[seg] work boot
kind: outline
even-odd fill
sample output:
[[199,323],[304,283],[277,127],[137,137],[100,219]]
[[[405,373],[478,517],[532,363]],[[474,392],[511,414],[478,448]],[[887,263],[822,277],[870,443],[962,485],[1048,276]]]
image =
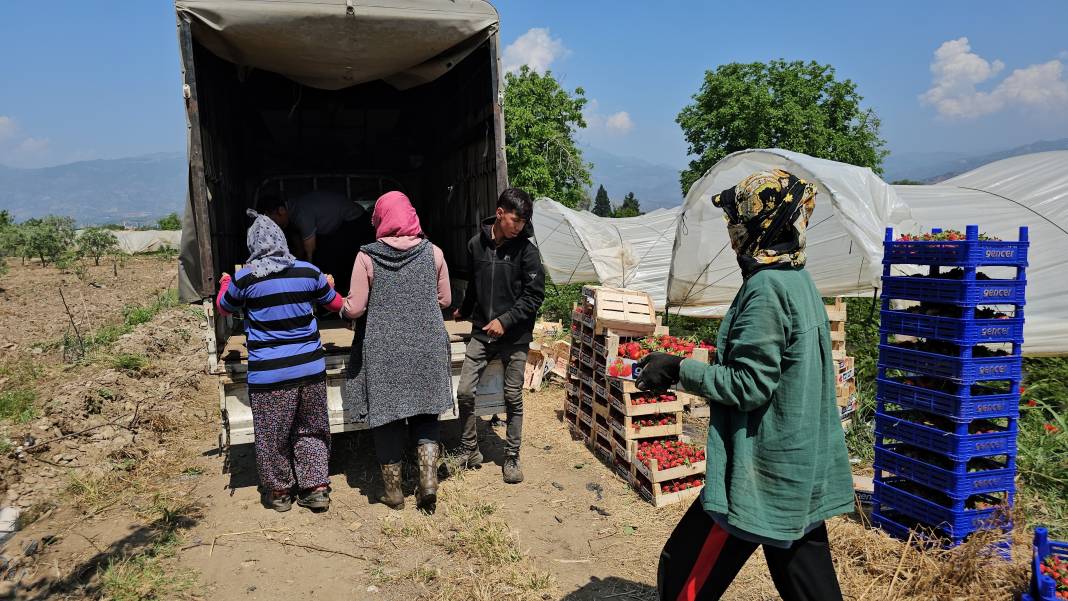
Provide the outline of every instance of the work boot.
[[476,444],[472,450],[462,449],[458,458],[460,469],[480,469],[484,459],[482,454]]
[[436,507],[436,503],[438,484],[438,461],[440,454],[439,445],[435,443],[426,443],[418,446],[418,466],[419,472],[418,481],[417,504],[418,508],[428,513],[433,513]]
[[402,488],[402,462],[387,464],[381,464],[382,475],[384,486],[384,493],[379,499],[382,503],[395,510],[401,510],[404,506],[404,496]]
[[518,454],[507,454],[502,469],[504,483],[515,484],[520,483],[525,479],[520,464]]

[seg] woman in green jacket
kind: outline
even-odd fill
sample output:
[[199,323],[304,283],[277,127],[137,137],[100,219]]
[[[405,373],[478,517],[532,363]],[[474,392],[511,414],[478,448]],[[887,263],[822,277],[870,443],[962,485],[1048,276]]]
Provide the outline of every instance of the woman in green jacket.
[[699,499],[690,508],[665,545],[659,566],[658,587],[662,601],[718,600],[757,546],[762,546],[777,590],[785,601],[834,601],[842,598],[830,554],[824,519],[851,511],[854,503],[851,474],[835,396],[836,381],[826,311],[821,297],[805,267],[805,230],[815,205],[815,186],[779,169],[756,173],[711,200],[724,211],[729,235],[745,280],[719,328],[716,361],[710,365],[665,354],[652,354],[643,361],[637,384],[645,390],[661,390],[678,381],[711,402],[706,484]]

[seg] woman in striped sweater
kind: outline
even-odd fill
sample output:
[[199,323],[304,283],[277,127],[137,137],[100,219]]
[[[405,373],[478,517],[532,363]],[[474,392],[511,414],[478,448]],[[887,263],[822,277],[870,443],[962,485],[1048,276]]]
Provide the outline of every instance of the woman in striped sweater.
[[246,236],[250,255],[247,265],[232,277],[223,273],[216,307],[225,316],[244,308],[248,353],[248,394],[254,420],[256,460],[265,506],[281,512],[291,509],[294,489],[298,492],[297,503],[312,510],[326,511],[330,504],[328,467],[330,440],[324,358],[312,304],[324,305],[331,313],[341,310],[343,298],[334,291],[332,279],[310,263],[299,261],[290,253],[282,230],[269,218],[249,210],[249,215],[255,219]]

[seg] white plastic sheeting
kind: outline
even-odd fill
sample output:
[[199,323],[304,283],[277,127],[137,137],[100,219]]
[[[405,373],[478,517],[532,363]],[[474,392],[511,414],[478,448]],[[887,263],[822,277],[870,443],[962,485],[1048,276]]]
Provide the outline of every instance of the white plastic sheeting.
[[1068,250],[1068,151],[1056,151],[1019,156],[992,163],[933,186],[894,186],[895,191],[911,208],[913,216],[924,229],[938,227],[964,230],[966,225],[977,224],[982,231],[1005,240],[1017,240],[1019,226],[1028,226],[1030,240],[1024,352],[1031,354],[1068,354],[1068,278],[1065,273],[1064,259]]
[[149,230],[147,231],[117,231],[111,232],[117,237],[119,249],[124,253],[133,254],[156,251],[166,248],[176,249],[180,248],[181,236],[181,230],[170,231],[166,230]]
[[817,186],[816,208],[810,219],[807,234],[808,269],[822,295],[831,296],[870,292],[878,285],[881,274],[882,244],[886,226],[913,228],[908,208],[898,197],[894,190],[868,169],[779,149],[737,151],[721,160],[689,189],[678,224],[667,294],[672,313],[680,308],[685,315],[722,316],[743,281],[728,237],[722,211],[711,204],[711,197],[755,172],[779,167]]
[[547,198],[540,198],[535,202],[533,219],[534,233],[546,271],[556,284],[599,282],[605,286],[623,287],[648,293],[660,311],[664,308],[667,278],[671,262],[673,244],[681,208],[661,209],[634,218],[603,218],[588,212],[575,211]]

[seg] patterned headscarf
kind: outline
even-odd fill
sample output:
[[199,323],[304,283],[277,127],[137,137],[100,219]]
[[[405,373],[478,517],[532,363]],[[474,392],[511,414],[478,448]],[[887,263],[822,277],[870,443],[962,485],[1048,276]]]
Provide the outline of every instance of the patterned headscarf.
[[816,191],[813,185],[781,169],[753,173],[732,188],[723,191],[712,199],[714,205],[723,209],[732,245],[744,274],[748,275],[764,267],[786,265],[800,267],[805,264],[806,231],[809,218],[814,209]]
[[251,267],[253,275],[257,277],[263,277],[283,270],[293,265],[296,259],[289,251],[285,235],[279,226],[267,216],[248,209],[247,215],[255,219],[247,233],[247,244],[250,254],[248,263]]

